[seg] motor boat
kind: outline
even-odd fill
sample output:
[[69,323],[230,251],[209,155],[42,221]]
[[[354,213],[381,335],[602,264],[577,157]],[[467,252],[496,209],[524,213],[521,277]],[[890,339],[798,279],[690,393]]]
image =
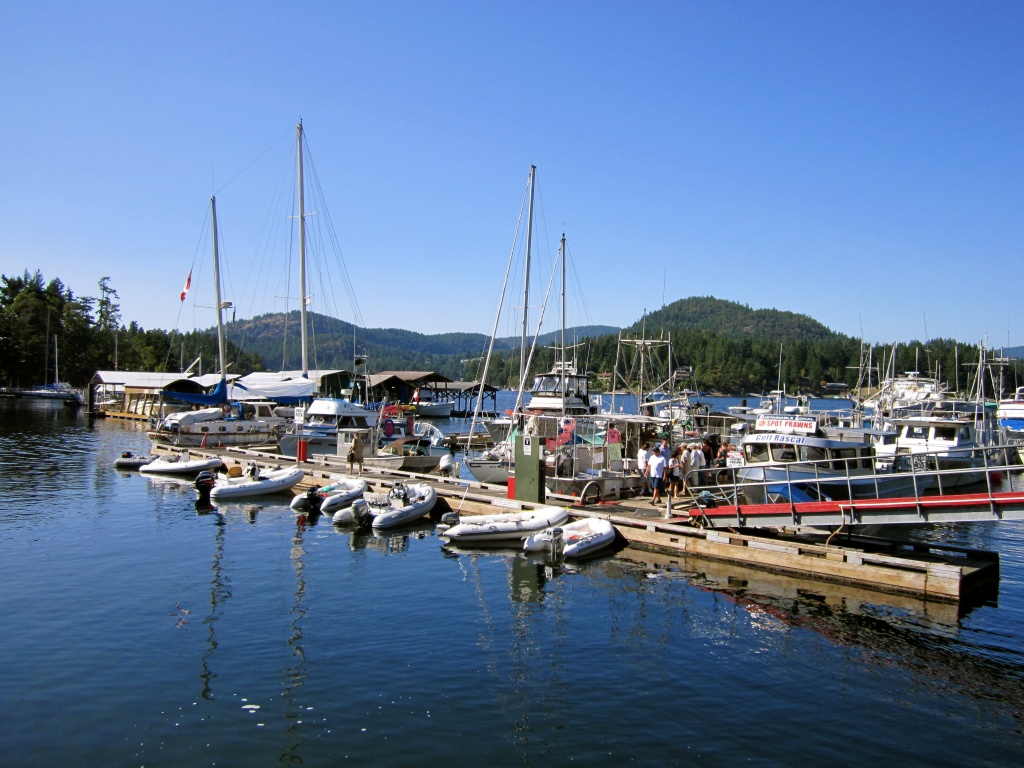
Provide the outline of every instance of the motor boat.
[[224,466],[220,458],[199,458],[193,459],[186,453],[176,454],[157,459],[140,467],[139,471],[144,474],[185,475],[195,475],[204,471],[214,471]]
[[209,497],[214,501],[222,501],[260,496],[289,491],[304,478],[304,471],[298,466],[262,470],[254,463],[249,465],[241,475],[236,477],[215,477],[211,487],[206,477],[197,477],[196,485],[202,495],[205,488],[209,487]]
[[460,518],[457,523],[441,532],[442,537],[453,543],[459,544],[470,543],[497,543],[514,544],[539,531],[565,523],[570,516],[564,507],[544,506],[537,509]]
[[527,537],[524,542],[524,550],[528,552],[541,552],[552,551],[566,558],[580,558],[594,554],[610,545],[615,540],[616,532],[611,522],[602,518],[585,517],[557,527],[549,528]]

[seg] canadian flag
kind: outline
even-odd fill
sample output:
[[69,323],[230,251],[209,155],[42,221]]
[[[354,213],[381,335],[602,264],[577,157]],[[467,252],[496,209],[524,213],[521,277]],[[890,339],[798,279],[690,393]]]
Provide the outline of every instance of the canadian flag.
[[190,269],[186,282],[182,291],[180,295],[180,300],[183,302],[185,299],[187,294],[190,289],[191,285],[191,280],[192,272]]

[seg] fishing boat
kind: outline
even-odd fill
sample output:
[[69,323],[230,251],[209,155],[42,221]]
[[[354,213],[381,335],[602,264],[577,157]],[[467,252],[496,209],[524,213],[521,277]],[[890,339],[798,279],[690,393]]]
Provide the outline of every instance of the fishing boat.
[[591,518],[587,517],[530,535],[524,541],[524,550],[528,552],[542,552],[554,549],[555,553],[567,558],[580,558],[592,555],[604,549],[614,542],[616,535],[615,529],[611,522],[602,518]]
[[298,466],[261,470],[254,464],[250,464],[240,477],[217,477],[209,491],[210,498],[215,501],[223,501],[261,496],[289,491],[304,478],[303,470]]
[[223,467],[223,461],[218,458],[190,458],[186,452],[181,454],[175,454],[157,459],[140,467],[139,471],[144,474],[165,475],[195,475],[204,471],[212,471]]
[[1018,387],[1013,397],[1000,400],[997,410],[997,416],[1000,427],[1009,431],[1024,434],[1024,387]]
[[460,518],[458,522],[440,533],[442,537],[455,544],[475,543],[505,544],[518,542],[533,534],[550,527],[562,525],[570,516],[565,508],[554,506],[544,506],[537,509]]
[[[882,466],[876,465],[875,445],[867,439],[850,440],[827,436],[819,429],[816,417],[808,414],[761,414],[754,423],[756,431],[743,437],[740,451],[736,456],[735,476],[749,504],[770,503],[781,487],[795,486],[811,498],[848,499],[888,498],[917,495],[933,485],[934,477],[925,473],[895,472],[893,462]],[[730,482],[731,472],[707,469],[688,480],[688,485],[696,487],[712,484],[710,480],[721,474]]]
[[999,466],[999,452],[986,450],[997,443],[994,421],[985,414],[967,415],[953,415],[948,412],[938,411],[926,414],[889,419],[885,426],[897,433],[895,440],[878,446],[879,459],[893,462],[899,457],[907,457],[923,469],[942,472],[940,483],[943,489],[972,484],[983,480],[985,467]]
[[429,484],[423,483],[406,484],[397,481],[387,494],[368,494],[364,495],[369,515],[372,519],[372,527],[376,529],[387,529],[415,522],[431,512],[436,503],[437,497],[436,492]]

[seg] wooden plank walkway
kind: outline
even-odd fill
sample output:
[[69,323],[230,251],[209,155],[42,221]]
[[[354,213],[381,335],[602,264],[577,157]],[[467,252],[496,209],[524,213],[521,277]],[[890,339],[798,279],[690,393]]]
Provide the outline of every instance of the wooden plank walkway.
[[[612,522],[628,545],[642,550],[714,559],[830,582],[856,585],[883,592],[916,596],[929,600],[956,602],[972,594],[989,590],[998,584],[999,554],[940,545],[912,545],[840,534],[834,543],[827,534],[793,530],[785,526],[807,525],[819,510],[834,517],[835,525],[854,523],[849,510],[842,512],[837,508],[850,502],[768,505],[714,508],[653,506],[643,497],[582,506],[575,497],[549,498],[547,502],[568,506],[574,517],[602,517]],[[363,475],[374,490],[385,490],[398,481],[430,482],[440,496],[434,517],[453,509],[467,515],[494,513],[497,507],[532,508],[539,506],[506,499],[507,488],[458,479],[364,468]],[[992,504],[1010,515],[1024,509],[1024,493],[974,494],[963,497],[936,497],[931,510],[961,508],[971,510]],[[219,449],[190,449],[189,454],[221,457],[228,465],[255,462],[263,468],[292,464],[295,460],[259,449],[227,448]],[[297,492],[330,482],[331,475],[347,473],[347,466],[336,456],[314,456],[312,461],[300,463],[307,476],[296,488]],[[891,500],[890,507],[905,508],[907,500]],[[778,527],[751,532],[750,526]],[[856,502],[857,511],[870,503]]]

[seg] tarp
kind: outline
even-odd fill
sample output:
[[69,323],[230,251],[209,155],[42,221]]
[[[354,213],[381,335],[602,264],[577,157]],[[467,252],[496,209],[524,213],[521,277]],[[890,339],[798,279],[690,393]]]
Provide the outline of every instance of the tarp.
[[239,380],[233,383],[230,388],[230,399],[245,400],[267,399],[283,405],[292,405],[310,402],[316,386],[314,381],[303,378],[296,378],[283,381],[245,381]]
[[211,406],[226,403],[228,399],[227,385],[224,379],[221,379],[209,394],[200,394],[180,392],[169,390],[163,390],[162,394],[166,398],[186,403]]

